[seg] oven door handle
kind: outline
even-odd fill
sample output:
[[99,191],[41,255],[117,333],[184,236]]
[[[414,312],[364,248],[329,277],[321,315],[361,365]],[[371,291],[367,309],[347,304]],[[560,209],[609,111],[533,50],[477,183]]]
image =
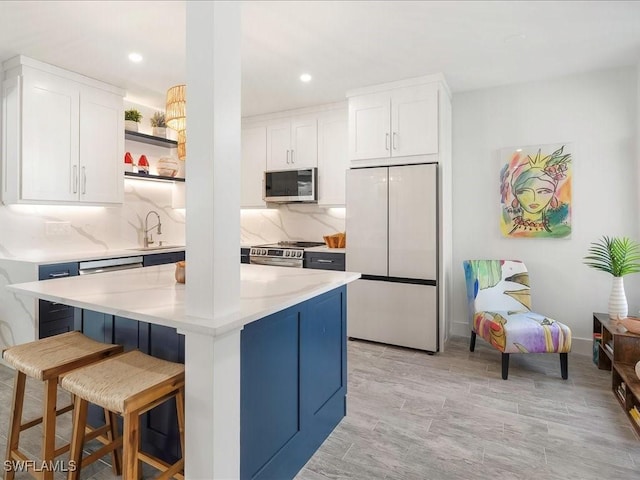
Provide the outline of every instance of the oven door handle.
[[289,259],[274,257],[250,257],[250,264],[269,265],[274,266],[297,267],[302,267],[303,263],[302,259]]

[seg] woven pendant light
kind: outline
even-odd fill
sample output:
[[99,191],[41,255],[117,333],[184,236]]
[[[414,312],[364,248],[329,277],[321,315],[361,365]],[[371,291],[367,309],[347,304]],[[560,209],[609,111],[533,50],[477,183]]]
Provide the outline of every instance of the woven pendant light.
[[167,91],[166,102],[166,123],[168,127],[178,132],[178,157],[181,161],[186,159],[186,85],[177,85],[172,87]]

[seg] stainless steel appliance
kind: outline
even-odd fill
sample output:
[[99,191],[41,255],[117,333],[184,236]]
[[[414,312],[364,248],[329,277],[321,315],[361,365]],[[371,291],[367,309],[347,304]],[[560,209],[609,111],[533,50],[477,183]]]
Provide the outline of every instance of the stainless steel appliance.
[[264,199],[268,202],[286,203],[293,202],[304,202],[313,203],[317,202],[317,168],[306,168],[308,169],[273,171],[269,171],[265,172],[264,190]]
[[143,256],[135,256],[133,257],[118,258],[79,262],[79,274],[84,275],[102,273],[113,271],[137,268],[143,268]]
[[308,242],[284,241],[276,243],[256,246],[250,248],[250,263],[253,264],[302,268],[304,264],[304,249],[325,244],[322,242]]
[[438,351],[438,287],[437,283],[438,265],[437,164],[413,165],[352,169],[347,174],[346,230],[348,235],[346,250],[346,267],[348,271],[361,272],[362,278],[348,286],[348,336],[352,337],[430,351]]

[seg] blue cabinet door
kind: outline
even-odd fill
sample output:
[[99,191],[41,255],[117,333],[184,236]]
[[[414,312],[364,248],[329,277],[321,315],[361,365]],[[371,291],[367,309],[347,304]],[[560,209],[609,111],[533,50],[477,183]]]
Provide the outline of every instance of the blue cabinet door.
[[346,385],[346,288],[342,287],[315,298],[247,325],[241,335],[241,479],[282,479],[293,478],[345,415]]
[[262,470],[267,468],[276,455],[284,453],[290,448],[290,443],[294,441],[300,430],[299,399],[299,323],[300,311],[296,306],[245,326],[241,338],[241,478],[253,478]]

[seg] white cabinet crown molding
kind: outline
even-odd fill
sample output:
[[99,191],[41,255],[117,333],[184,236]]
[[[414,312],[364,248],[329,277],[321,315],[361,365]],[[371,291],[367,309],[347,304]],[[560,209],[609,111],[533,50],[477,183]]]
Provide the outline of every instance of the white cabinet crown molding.
[[363,87],[347,91],[346,96],[347,98],[355,96],[364,95],[382,92],[386,92],[394,89],[426,84],[427,83],[440,83],[449,97],[451,99],[451,92],[444,76],[442,73],[435,74],[411,78]]

